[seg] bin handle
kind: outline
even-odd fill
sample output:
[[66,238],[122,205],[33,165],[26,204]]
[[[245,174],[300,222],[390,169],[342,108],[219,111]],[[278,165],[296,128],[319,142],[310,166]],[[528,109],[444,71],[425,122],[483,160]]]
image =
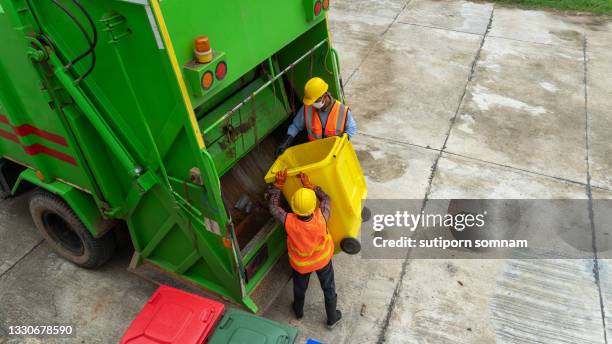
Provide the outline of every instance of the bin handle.
[[[338,153],[340,152],[348,140],[348,136],[345,132],[340,138],[340,141],[335,143],[335,144],[331,152],[326,157],[326,158],[330,156],[330,154],[332,159],[338,158],[337,157]],[[304,172],[306,170],[310,169],[313,164],[309,164],[309,165],[302,166],[299,168],[294,168],[288,169],[288,176],[292,177],[297,175],[300,173]],[[279,171],[273,170],[272,173],[275,173]]]
[[286,335],[282,335],[277,338],[277,344],[280,344],[289,343],[289,337]]
[[348,135],[345,133],[343,133],[340,141],[334,148],[332,154],[335,159],[337,155],[344,146],[348,140]]
[[221,324],[220,324],[219,328],[224,329],[225,329],[231,325],[233,321],[233,318],[229,317],[224,319],[223,319]]

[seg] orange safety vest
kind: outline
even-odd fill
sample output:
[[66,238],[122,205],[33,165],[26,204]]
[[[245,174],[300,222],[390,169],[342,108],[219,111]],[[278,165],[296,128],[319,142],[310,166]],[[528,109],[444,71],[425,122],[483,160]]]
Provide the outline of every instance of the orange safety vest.
[[333,256],[334,250],[334,246],[333,241],[327,230],[327,223],[320,209],[317,207],[310,221],[301,221],[295,213],[288,213],[285,222],[285,226],[287,233],[287,247],[290,264],[295,270],[301,274],[305,274],[319,270],[327,265]]
[[328,115],[327,122],[325,126],[325,130],[323,130],[323,126],[320,118],[317,109],[312,106],[304,106],[304,117],[305,125],[308,135],[308,139],[311,141],[327,137],[340,136],[344,133],[349,107],[337,101],[336,101]]

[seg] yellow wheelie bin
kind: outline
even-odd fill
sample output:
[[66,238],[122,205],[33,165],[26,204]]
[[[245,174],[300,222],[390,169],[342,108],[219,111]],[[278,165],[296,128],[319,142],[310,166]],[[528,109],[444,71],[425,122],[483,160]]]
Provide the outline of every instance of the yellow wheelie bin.
[[367,195],[367,186],[356,153],[346,134],[342,137],[332,137],[314,141],[288,148],[274,163],[264,178],[267,183],[273,183],[277,172],[287,169],[288,177],[283,190],[284,197],[289,201],[292,196],[302,185],[298,175],[302,172],[308,175],[313,183],[321,187],[329,196],[331,200],[331,214],[328,223],[328,229],[334,241],[336,253],[343,251],[349,254],[359,253],[361,246],[358,239],[362,220],[361,214],[364,201]]

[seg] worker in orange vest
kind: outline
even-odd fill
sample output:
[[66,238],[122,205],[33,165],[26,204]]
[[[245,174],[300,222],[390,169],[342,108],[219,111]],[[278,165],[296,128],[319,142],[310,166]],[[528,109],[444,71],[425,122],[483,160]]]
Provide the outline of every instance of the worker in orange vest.
[[[287,247],[290,264],[292,268],[294,299],[292,307],[297,319],[302,319],[306,292],[311,272],[316,272],[324,294],[328,328],[333,328],[343,316],[337,308],[337,295],[335,289],[334,270],[331,262],[334,252],[334,243],[327,229],[327,224],[330,214],[330,200],[326,193],[319,187],[312,184],[306,174],[301,172],[300,176],[303,187],[295,192],[290,201],[292,213],[286,212],[280,205],[280,195],[287,178],[287,170],[277,172],[275,182],[269,190],[269,209],[271,214],[284,225],[287,233]],[[320,204],[317,208],[317,198]]]
[[309,141],[334,136],[341,136],[346,133],[350,140],[357,132],[357,126],[351,111],[348,106],[334,99],[328,91],[329,86],[325,81],[318,77],[314,77],[307,82],[304,89],[303,107],[299,109],[292,123],[288,129],[286,138],[277,149],[276,154],[278,156],[282,154],[291,144],[300,131],[306,129]]

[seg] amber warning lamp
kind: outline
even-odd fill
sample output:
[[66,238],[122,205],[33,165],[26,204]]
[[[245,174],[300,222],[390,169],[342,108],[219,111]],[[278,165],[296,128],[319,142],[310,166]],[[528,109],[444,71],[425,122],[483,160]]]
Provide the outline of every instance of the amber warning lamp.
[[203,64],[211,62],[213,58],[213,54],[208,36],[200,36],[195,39],[194,43],[195,47],[194,51],[197,62]]

